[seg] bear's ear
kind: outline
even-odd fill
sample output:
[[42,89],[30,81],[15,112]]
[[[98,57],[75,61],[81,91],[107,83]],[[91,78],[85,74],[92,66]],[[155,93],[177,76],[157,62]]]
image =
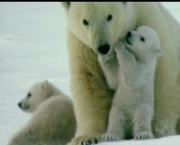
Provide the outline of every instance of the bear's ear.
[[68,10],[71,4],[70,2],[61,2],[62,6],[67,10]]

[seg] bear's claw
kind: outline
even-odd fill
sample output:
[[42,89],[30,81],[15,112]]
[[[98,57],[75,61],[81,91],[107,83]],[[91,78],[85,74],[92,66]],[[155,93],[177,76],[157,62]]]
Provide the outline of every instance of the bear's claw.
[[154,138],[152,134],[152,133],[147,132],[143,132],[139,134],[134,137],[135,140],[139,140],[152,139]]
[[104,134],[102,137],[103,141],[112,142],[112,141],[116,141],[120,140],[119,137],[116,136],[111,134]]
[[82,145],[90,145],[97,144],[99,142],[97,138],[92,139],[94,138],[90,139],[86,141],[82,141],[81,144]]

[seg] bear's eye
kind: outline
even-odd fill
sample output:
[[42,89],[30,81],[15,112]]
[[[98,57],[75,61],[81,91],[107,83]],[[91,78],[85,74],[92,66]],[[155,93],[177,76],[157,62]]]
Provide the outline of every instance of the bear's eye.
[[109,16],[108,14],[107,21],[111,21],[113,17],[112,17],[111,13]]
[[89,25],[89,22],[88,21],[84,19],[83,22],[83,23],[85,26]]
[[28,98],[31,97],[31,93],[28,93],[27,96]]
[[140,40],[143,42],[145,42],[145,38],[144,37],[140,37]]

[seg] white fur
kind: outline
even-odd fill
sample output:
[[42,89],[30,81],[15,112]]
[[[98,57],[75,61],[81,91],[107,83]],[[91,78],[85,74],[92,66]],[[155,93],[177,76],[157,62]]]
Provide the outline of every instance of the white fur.
[[[21,109],[22,109],[29,112],[34,112],[32,117],[25,126],[21,129],[13,136],[8,145],[64,145],[68,142],[74,137],[76,130],[76,123],[74,111],[73,106],[71,99],[64,94],[58,89],[48,81],[41,81],[43,82],[38,82],[33,85],[29,90],[28,92],[26,97],[20,102],[21,104]],[[28,94],[31,93],[30,97]]]
[[32,112],[36,111],[37,107],[44,101],[50,98],[51,97],[62,94],[63,95],[64,95],[62,91],[58,89],[58,88],[47,81],[46,80],[44,81],[37,82],[30,87],[25,96],[18,104],[18,105],[23,111],[32,113]]
[[107,55],[103,56],[104,55],[98,55],[98,59],[105,75],[106,77],[107,82],[110,88],[114,90],[116,90],[119,83],[119,74],[118,72],[119,66],[116,53],[114,52],[116,51],[113,51]]
[[[112,84],[117,84],[115,88],[116,91],[113,99],[112,106],[110,111],[109,124],[107,132],[102,138],[106,141],[112,141],[121,140],[132,136],[136,139],[148,139],[153,138],[151,127],[151,123],[154,112],[154,80],[157,57],[161,55],[162,51],[157,33],[152,29],[145,26],[141,26],[135,31],[130,32],[131,36],[127,36],[126,41],[120,41],[115,48],[116,55],[112,54],[112,59],[106,60],[106,56],[99,55],[98,57],[101,65],[106,76],[107,81],[110,87],[112,87]],[[116,64],[118,62],[111,62],[116,61],[116,57],[117,57],[119,65],[115,70],[115,68],[111,69],[111,65],[108,61],[112,63],[112,64]],[[119,69],[119,71],[115,72],[113,71]],[[120,76],[115,75],[113,74],[117,74]],[[111,56],[107,56],[109,58]]]
[[[102,45],[107,44],[111,45],[110,46],[109,54],[113,50],[114,46],[125,37],[128,31],[134,30],[138,27],[144,25],[153,28],[157,33],[160,39],[161,45],[164,51],[163,56],[158,59],[156,67],[155,84],[154,92],[155,94],[155,113],[153,121],[153,133],[156,138],[177,134],[176,129],[177,122],[180,117],[180,96],[179,98],[180,90],[180,47],[179,43],[180,33],[180,26],[177,20],[175,20],[171,14],[165,9],[161,3],[153,2],[62,2],[67,14],[67,40],[70,66],[71,80],[71,89],[78,127],[77,136],[71,141],[71,145],[81,145],[82,141],[87,140],[93,141],[101,135],[105,133],[107,129],[109,113],[114,93],[108,86],[101,68],[98,62],[97,56],[98,52],[97,48]],[[90,25],[84,25],[82,20],[87,20]],[[108,17],[111,13],[112,19],[108,21]]]

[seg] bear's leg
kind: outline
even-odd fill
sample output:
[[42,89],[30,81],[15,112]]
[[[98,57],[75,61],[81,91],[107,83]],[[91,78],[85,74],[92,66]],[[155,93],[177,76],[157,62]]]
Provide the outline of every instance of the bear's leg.
[[[91,137],[93,138],[89,137],[86,139],[86,138],[82,136],[83,137],[79,137],[78,136],[79,140],[84,140],[82,141],[81,141],[81,145],[86,145],[97,144],[98,142],[102,142],[107,141],[107,142],[123,140],[125,137],[125,127],[126,123],[125,116],[123,111],[119,111],[122,109],[119,109],[119,105],[114,105],[111,110],[110,112],[109,121],[109,125],[107,131],[104,135],[94,138],[95,137]],[[78,143],[79,141],[75,140],[78,142],[72,142],[73,145],[75,144],[79,145]]]
[[34,144],[35,143],[34,140],[34,136],[33,138],[29,132],[28,128],[24,127],[26,128],[24,128],[15,134],[8,144],[9,145],[23,145]]
[[133,130],[134,134],[134,139],[138,140],[143,139],[150,139],[154,138],[152,132],[151,126],[151,122],[153,115],[153,106],[147,105],[142,105],[135,110],[133,118],[134,126]]
[[81,42],[70,32],[68,34],[69,40],[73,40],[69,45],[68,49],[69,49],[70,60],[71,82],[72,95],[77,122],[77,137],[73,138],[70,144],[73,145],[81,145],[82,142],[88,140],[94,140],[94,143],[97,137],[102,134],[106,132],[108,121],[108,117],[111,104],[114,92],[110,90],[108,86],[98,61],[97,56],[93,51],[93,50],[89,48]]
[[125,114],[122,110],[124,109],[120,109],[118,104],[114,105],[112,105],[112,107],[110,111],[109,122],[108,128],[106,133],[102,136],[103,141],[116,141],[121,140],[125,138],[125,129],[126,123]]

